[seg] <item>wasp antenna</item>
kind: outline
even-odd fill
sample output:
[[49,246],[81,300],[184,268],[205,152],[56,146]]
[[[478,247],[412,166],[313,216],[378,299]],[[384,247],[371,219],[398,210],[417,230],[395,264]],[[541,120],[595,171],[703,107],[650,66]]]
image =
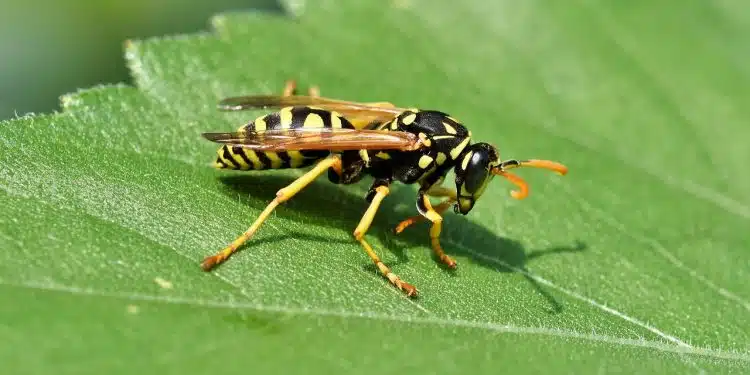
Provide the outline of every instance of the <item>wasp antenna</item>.
[[550,170],[561,175],[567,174],[567,167],[559,163],[547,160],[530,159],[528,160],[519,160],[512,159],[501,162],[498,167],[494,168],[492,172],[507,179],[511,182],[518,186],[519,190],[510,191],[513,198],[520,199],[527,198],[529,189],[528,184],[521,178],[506,171],[510,169],[522,167],[532,167]]
[[496,168],[493,172],[495,174],[504,177],[517,186],[520,189],[511,191],[511,196],[516,199],[520,200],[526,198],[529,190],[528,185],[525,180],[513,174]]
[[502,162],[499,167],[500,170],[507,170],[520,167],[531,167],[545,169],[550,170],[561,175],[567,174],[568,170],[566,166],[557,162],[547,160],[531,159],[518,161],[520,160],[510,159]]

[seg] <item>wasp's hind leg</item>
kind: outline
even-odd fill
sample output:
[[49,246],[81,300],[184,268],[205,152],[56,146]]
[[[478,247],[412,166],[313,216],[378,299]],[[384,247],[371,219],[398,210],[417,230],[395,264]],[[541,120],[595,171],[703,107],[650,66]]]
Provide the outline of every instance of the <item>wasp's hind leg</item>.
[[[286,80],[284,88],[282,92],[282,96],[293,96],[296,91],[296,81],[292,80]],[[313,85],[308,88],[308,96],[316,98],[320,97],[320,89],[318,85]],[[386,108],[393,108],[396,106],[389,102],[370,102],[365,104],[377,107]]]
[[[292,80],[286,80],[284,88],[282,92],[282,96],[286,97],[295,95],[296,89],[296,81]],[[313,85],[308,88],[308,95],[312,97],[320,97],[320,92],[318,85]]]
[[371,199],[370,205],[361,219],[353,234],[369,256],[383,276],[387,278],[394,286],[406,293],[408,297],[416,297],[418,292],[414,286],[403,281],[388,268],[381,260],[369,244],[364,238],[382,201],[389,193],[389,189],[386,183],[376,182],[368,195]]
[[210,270],[230,257],[243,244],[250,239],[268,217],[278,205],[290,199],[318,177],[330,168],[335,169],[340,169],[341,160],[339,155],[332,155],[315,164],[315,167],[276,193],[276,197],[273,199],[249,228],[229,245],[214,255],[205,258],[201,264],[202,268],[207,271]]

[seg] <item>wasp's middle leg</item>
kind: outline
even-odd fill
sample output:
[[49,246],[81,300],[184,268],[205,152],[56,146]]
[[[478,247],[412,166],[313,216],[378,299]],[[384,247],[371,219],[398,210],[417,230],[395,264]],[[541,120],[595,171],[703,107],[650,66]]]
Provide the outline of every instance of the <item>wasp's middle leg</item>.
[[369,244],[364,237],[371,224],[374,217],[382,201],[389,193],[389,189],[387,184],[383,184],[377,185],[377,183],[372,185],[374,193],[370,204],[367,210],[361,219],[353,234],[356,239],[362,246],[368,255],[375,264],[383,276],[387,278],[391,283],[404,292],[410,297],[416,296],[418,291],[414,286],[402,280],[389,269],[381,260]]

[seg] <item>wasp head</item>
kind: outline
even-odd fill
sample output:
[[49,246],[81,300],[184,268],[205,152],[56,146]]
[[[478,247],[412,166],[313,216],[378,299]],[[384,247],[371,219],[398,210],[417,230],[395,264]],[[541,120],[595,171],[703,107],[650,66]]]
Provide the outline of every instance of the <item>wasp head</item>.
[[500,162],[497,148],[487,143],[477,143],[467,147],[459,157],[455,166],[457,201],[454,207],[455,212],[465,215],[469,213],[476,202],[482,195],[492,178],[496,175],[500,175],[516,185],[518,189],[511,192],[512,196],[517,199],[524,199],[528,194],[528,185],[524,180],[507,171],[514,168],[529,167],[547,169],[562,175],[567,174],[567,167],[559,163],[551,161],[534,159],[526,160],[518,160],[512,159]]

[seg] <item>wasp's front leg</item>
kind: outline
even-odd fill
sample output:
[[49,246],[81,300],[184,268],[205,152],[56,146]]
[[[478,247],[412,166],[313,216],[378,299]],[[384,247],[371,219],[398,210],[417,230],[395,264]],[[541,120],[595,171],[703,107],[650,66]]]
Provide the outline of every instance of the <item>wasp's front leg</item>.
[[[439,204],[433,207],[434,211],[440,214],[452,206],[456,201],[456,190],[438,186],[428,189],[425,194],[432,197],[446,197],[446,199]],[[404,231],[408,227],[426,219],[426,217],[422,215],[414,215],[403,220],[394,228],[394,232],[398,234]]]
[[456,268],[457,265],[454,259],[453,259],[444,252],[440,244],[439,238],[441,231],[443,218],[432,206],[428,196],[426,192],[420,191],[417,201],[417,208],[419,212],[423,217],[432,222],[432,225],[429,232],[432,248],[437,258],[448,267],[452,269]]

